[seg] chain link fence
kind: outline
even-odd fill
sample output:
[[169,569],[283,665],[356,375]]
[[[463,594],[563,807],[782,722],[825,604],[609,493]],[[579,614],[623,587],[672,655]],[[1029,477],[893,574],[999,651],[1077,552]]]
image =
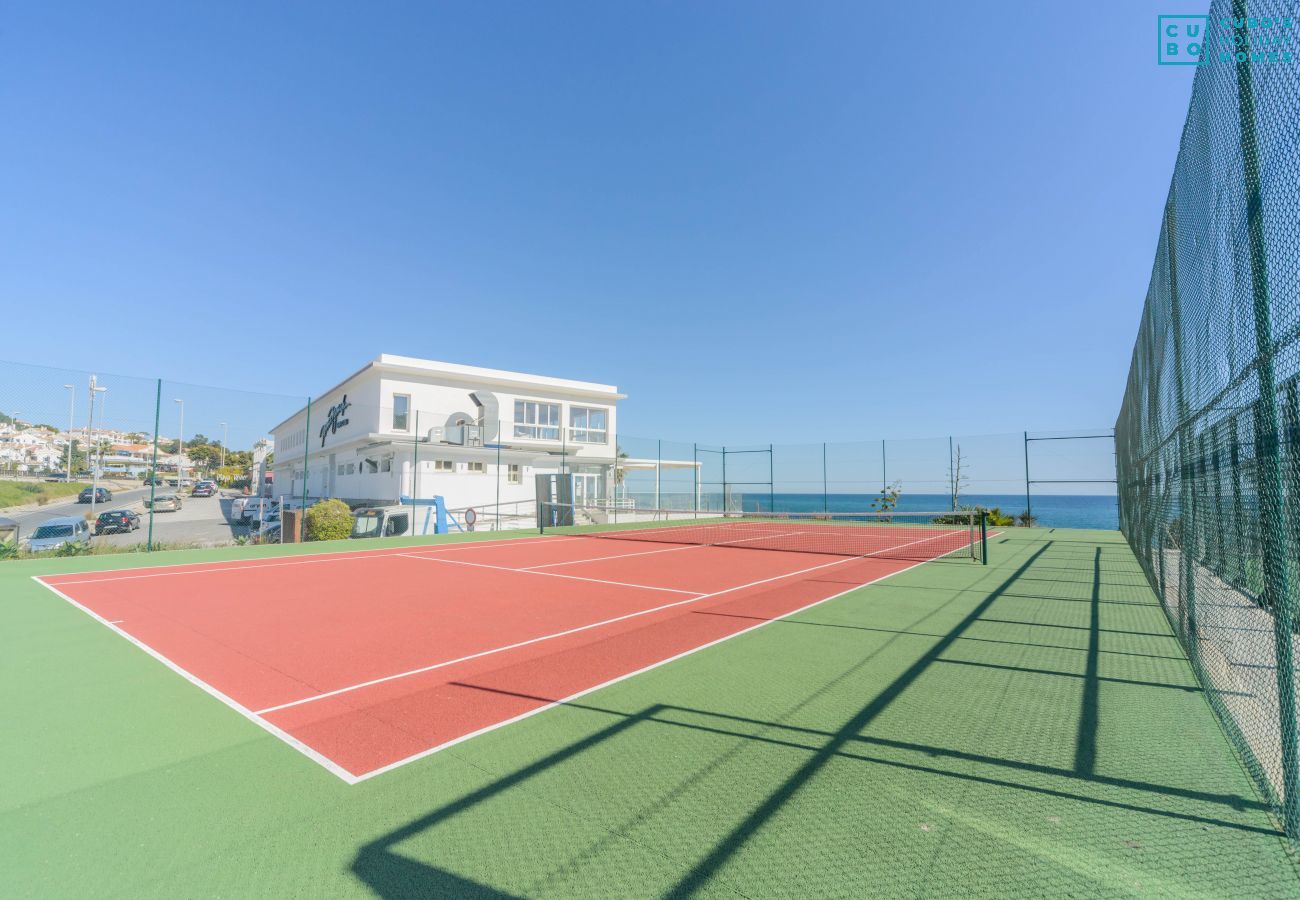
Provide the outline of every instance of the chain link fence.
[[[1297,769],[1295,607],[1300,565],[1300,197],[1300,87],[1295,62],[1276,64],[1250,49],[1245,3],[1215,0],[1210,11],[1209,59],[1198,70],[1161,227],[1155,260],[1116,433],[1122,531],[1136,552],[1225,728],[1292,839],[1300,838],[1300,774]],[[1291,15],[1287,3],[1251,3],[1253,20]],[[1224,35],[1248,43],[1240,53],[1219,57]]]

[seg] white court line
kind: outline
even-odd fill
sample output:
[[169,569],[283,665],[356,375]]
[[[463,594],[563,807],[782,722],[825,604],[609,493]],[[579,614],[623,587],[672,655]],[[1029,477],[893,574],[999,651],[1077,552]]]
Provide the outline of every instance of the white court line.
[[695,549],[708,545],[687,545],[685,546],[675,546],[664,549],[660,549],[623,554],[619,554],[597,557],[563,561],[546,564],[523,567],[519,571],[533,571],[539,569],[583,563],[625,558]]
[[[703,547],[718,547],[758,540],[758,537],[748,537],[734,540],[704,544],[691,544],[675,546],[669,548],[575,560],[571,560],[533,566],[522,567],[521,571],[530,571],[544,568],[571,565],[579,563],[592,562],[695,549]],[[797,531],[773,535],[764,535],[763,538],[767,538],[816,533]],[[602,539],[617,539],[610,538],[604,533],[596,536]],[[634,529],[628,529],[633,535],[639,532]],[[634,538],[616,538],[626,540],[638,540]],[[825,555],[840,555],[829,553]]]
[[288,566],[358,560],[385,559],[397,556],[409,556],[411,551],[440,552],[463,549],[507,546],[544,541],[548,544],[582,539],[577,537],[553,537],[540,536],[520,539],[470,541],[424,546],[384,548],[372,550],[334,551],[302,555],[309,558],[293,558],[277,557],[286,561],[256,565],[257,559],[247,560],[238,565],[216,566],[204,563],[182,563],[169,565],[188,567],[180,571],[154,572],[66,581],[60,582],[59,586],[64,586],[187,575],[199,575],[216,572],[257,570]]
[[368,687],[434,670],[458,663],[581,632],[606,625],[719,596],[758,585],[854,561],[858,558],[845,558],[831,562],[700,595],[573,628],[507,645],[478,652],[474,654],[363,682],[256,711],[260,715],[321,700]]
[[702,592],[623,582],[557,573],[535,571],[528,569],[517,568],[436,557],[417,556],[412,554],[399,554],[406,558],[501,571],[545,577],[568,579],[614,586],[663,592],[667,592],[700,596]]
[[623,681],[640,675],[693,654],[839,598],[865,587],[903,573],[932,561],[922,560],[895,571],[861,583],[783,614],[635,670],[584,689],[515,716],[487,726],[354,777],[353,783],[359,783],[445,750],[471,739],[521,721]]
[[[173,671],[321,766],[349,785],[354,785],[482,735],[541,713],[607,687],[784,619],[930,562],[922,559],[896,571],[885,574],[723,637],[558,699],[521,714],[416,753],[360,775],[354,775],[330,759],[192,674],[152,648],[76,601],[56,587],[43,581],[41,576],[31,576],[34,581],[121,636]],[[727,589],[716,594],[675,602],[666,607],[677,606],[764,583],[852,561],[861,557],[849,557],[822,565]],[[537,540],[530,538],[498,542],[490,541],[451,545],[447,549],[464,546],[500,546],[506,543],[522,543]],[[404,673],[381,680],[387,680],[415,673]],[[988,538],[998,536],[1003,532],[990,532]],[[583,628],[597,627],[598,622]],[[549,538],[553,542],[566,538]],[[549,636],[533,640],[546,640]]]
[[266,720],[214,687],[195,676],[148,645],[118,627],[114,622],[107,620],[81,604],[54,586],[43,581],[41,576],[32,576],[33,580],[107,627],[185,679],[301,753],[347,783],[354,784],[360,779],[330,759]]

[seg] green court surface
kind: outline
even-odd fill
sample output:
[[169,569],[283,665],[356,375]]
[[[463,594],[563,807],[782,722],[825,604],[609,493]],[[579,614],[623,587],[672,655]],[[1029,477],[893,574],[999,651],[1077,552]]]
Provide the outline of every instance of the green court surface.
[[1193,679],[1188,663],[1126,543],[1114,532],[1014,529],[991,540],[990,564],[926,564],[353,786],[346,784],[31,580],[30,575],[307,552],[320,548],[252,548],[0,564],[0,700],[5,726],[0,748],[0,894],[7,896],[653,896],[697,894],[725,896],[1297,896],[1296,865]]

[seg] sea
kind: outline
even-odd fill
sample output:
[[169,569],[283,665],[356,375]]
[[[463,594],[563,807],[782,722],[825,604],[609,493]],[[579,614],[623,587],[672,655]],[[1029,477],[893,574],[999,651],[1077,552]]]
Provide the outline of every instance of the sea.
[[[1115,530],[1119,528],[1117,496],[1077,495],[1044,495],[1030,497],[1031,510],[1039,526],[1048,527]],[[827,510],[831,512],[854,512],[869,511],[876,494],[838,493],[827,494],[777,493],[770,498],[775,502],[775,510],[785,512],[813,512]],[[1025,495],[987,494],[963,494],[959,500],[960,505],[998,508],[1003,514],[1018,515],[1027,508]],[[899,498],[897,510],[923,512],[948,510],[952,504],[948,494],[903,493]],[[745,510],[766,511],[770,504],[769,496],[748,493],[743,496],[742,505]]]

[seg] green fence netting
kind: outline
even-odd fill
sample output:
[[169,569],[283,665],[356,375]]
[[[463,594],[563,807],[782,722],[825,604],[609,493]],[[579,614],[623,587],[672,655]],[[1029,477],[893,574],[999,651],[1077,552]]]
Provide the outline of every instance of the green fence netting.
[[[1251,49],[1220,55],[1232,40],[1248,48],[1256,43],[1243,2],[1213,2],[1206,60],[1198,69],[1162,222],[1153,270],[1116,431],[1121,529],[1136,552],[1228,733],[1292,839],[1300,838],[1300,772],[1297,767],[1295,663],[1297,585],[1300,581],[1300,192],[1300,76],[1296,61],[1273,60]],[[1285,3],[1251,3],[1252,21],[1291,14]]]

